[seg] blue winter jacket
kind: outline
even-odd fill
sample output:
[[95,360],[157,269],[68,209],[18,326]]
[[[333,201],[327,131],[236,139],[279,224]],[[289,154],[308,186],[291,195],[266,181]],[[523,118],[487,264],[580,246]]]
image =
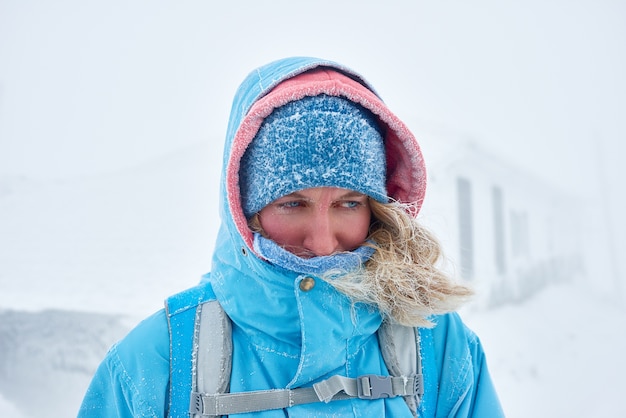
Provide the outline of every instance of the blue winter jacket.
[[[365,104],[387,127],[387,139],[399,155],[392,156],[389,170],[423,170],[420,153],[407,129],[384,105],[360,76],[335,63],[311,58],[292,58],[272,63],[253,72],[242,84],[234,100],[225,146],[220,208],[222,222],[213,257],[212,271],[204,277],[198,286],[168,299],[168,306],[140,323],[122,340],[113,346],[97,370],[81,406],[79,417],[188,417],[191,382],[191,356],[194,312],[199,303],[217,299],[233,322],[233,350],[230,392],[307,387],[335,375],[354,377],[366,374],[389,375],[380,350],[376,332],[382,321],[380,314],[369,306],[352,303],[325,281],[313,276],[315,287],[301,291],[300,283],[307,275],[276,267],[254,253],[251,235],[241,211],[237,180],[239,160],[262,120],[273,108],[303,92],[342,95]],[[433,317],[435,327],[419,329],[425,392],[418,409],[419,417],[499,417],[503,416],[487,367],[480,341],[462,322],[457,313]],[[373,400],[351,399],[326,403],[316,403],[241,415],[264,417],[358,417],[412,417],[402,397]],[[325,77],[313,77],[311,86],[294,90],[275,88],[314,68],[332,68],[348,75],[349,80],[322,81]],[[412,175],[413,183],[404,176],[388,188],[398,200],[421,201],[424,190],[415,185],[425,180],[423,171]],[[173,342],[189,355],[171,357],[170,334]],[[175,373],[180,386],[170,388],[170,373]]]

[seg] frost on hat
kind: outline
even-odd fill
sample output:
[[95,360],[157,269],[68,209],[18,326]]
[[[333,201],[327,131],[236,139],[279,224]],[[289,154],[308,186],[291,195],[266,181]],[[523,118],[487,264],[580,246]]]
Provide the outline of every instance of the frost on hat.
[[276,199],[302,189],[317,187],[336,187],[354,190],[365,194],[383,203],[388,201],[386,185],[385,149],[379,127],[373,114],[359,105],[344,98],[322,94],[293,101],[276,109],[266,118],[252,142],[242,157],[240,168],[240,185],[244,214],[248,218]]

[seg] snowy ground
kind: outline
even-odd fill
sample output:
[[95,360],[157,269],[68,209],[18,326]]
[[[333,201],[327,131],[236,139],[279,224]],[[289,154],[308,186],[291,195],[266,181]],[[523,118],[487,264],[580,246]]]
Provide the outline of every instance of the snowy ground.
[[626,311],[622,305],[599,297],[583,284],[569,284],[550,287],[523,304],[508,306],[489,311],[469,313],[465,315],[466,321],[478,334],[485,345],[491,370],[508,417],[626,417],[626,405],[622,398],[626,390],[626,324]]
[[[135,322],[159,308],[167,295],[195,284],[211,263],[209,259],[216,222],[214,173],[203,164],[205,149],[196,147],[129,172],[53,184],[32,183],[23,179],[0,179],[0,416],[20,418],[74,416],[93,371],[111,343],[122,336]],[[551,286],[524,303],[486,310],[469,307],[462,312],[465,319],[484,341],[492,373],[508,417],[603,417],[626,416],[626,405],[622,400],[626,385],[622,376],[626,373],[626,312],[623,305],[602,295],[581,278],[574,282]]]
[[88,381],[110,344],[124,334],[126,327],[118,317],[91,313],[51,310],[44,310],[39,312],[9,311],[0,311],[0,416],[8,418],[13,417],[70,417],[75,415]]

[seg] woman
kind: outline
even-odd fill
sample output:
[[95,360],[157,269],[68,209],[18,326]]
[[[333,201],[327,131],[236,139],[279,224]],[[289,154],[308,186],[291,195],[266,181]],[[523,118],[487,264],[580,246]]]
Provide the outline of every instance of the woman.
[[[93,379],[78,416],[88,417],[189,416],[190,410],[199,417],[209,402],[226,399],[234,404],[218,413],[232,416],[252,409],[251,416],[274,417],[284,416],[503,417],[488,371],[480,342],[453,311],[472,293],[436,269],[440,254],[438,243],[414,221],[425,194],[426,174],[421,153],[413,135],[360,76],[337,63],[310,58],[288,58],[256,69],[241,85],[233,103],[225,147],[221,202],[221,223],[211,269],[198,286],[168,299],[165,309],[143,321],[128,336],[112,347]],[[384,323],[417,328],[420,377],[415,382],[416,391],[386,388],[379,396],[368,397],[370,387],[360,383],[362,378],[385,381],[393,368],[384,354],[390,348],[377,337]],[[205,362],[218,354],[198,346],[208,328],[196,319],[205,303],[222,308],[232,333],[224,341],[233,350],[217,370],[227,369],[198,377]],[[207,398],[195,392],[198,380],[222,380],[234,398]],[[319,393],[323,385],[338,381],[345,385],[325,396]],[[287,393],[288,403],[274,405],[267,399]],[[313,394],[313,400],[295,401],[291,397],[301,393]],[[209,333],[209,346],[220,338]],[[413,339],[405,348],[415,350]],[[359,395],[350,393],[357,383]]]

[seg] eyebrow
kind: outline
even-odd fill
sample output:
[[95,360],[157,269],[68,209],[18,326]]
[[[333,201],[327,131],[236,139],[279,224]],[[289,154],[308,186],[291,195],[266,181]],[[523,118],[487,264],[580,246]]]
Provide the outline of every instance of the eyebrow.
[[[348,191],[348,192],[340,196],[336,199],[335,200],[347,199],[352,198],[367,197],[367,195],[363,193],[356,191]],[[289,194],[282,197],[283,198],[292,197],[303,199],[307,199],[307,197],[299,192],[294,192]],[[277,199],[277,200],[281,199],[281,198]]]
[[341,196],[340,195],[340,199],[350,198],[367,197],[367,195],[363,193],[355,191],[351,191],[347,193]]

